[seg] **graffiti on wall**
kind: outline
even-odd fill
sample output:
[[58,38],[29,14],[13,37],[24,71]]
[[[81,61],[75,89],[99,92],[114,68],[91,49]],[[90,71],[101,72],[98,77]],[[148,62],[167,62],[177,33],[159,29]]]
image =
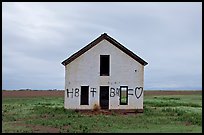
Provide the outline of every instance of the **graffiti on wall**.
[[[138,100],[141,96],[143,92],[143,87],[135,87],[135,89],[128,89],[128,95],[132,96],[136,95],[135,96]],[[116,89],[111,87],[110,90],[110,97],[120,96],[120,88],[116,88]]]
[[[129,88],[128,91],[128,96],[134,96],[138,99],[140,98],[143,92],[143,87],[136,87],[132,89]],[[66,89],[67,95],[68,98],[79,97],[79,88],[74,88],[70,89]],[[116,88],[110,87],[110,97],[120,96],[120,88]],[[96,90],[98,89],[96,88],[91,87],[90,89],[90,93],[92,97],[95,97],[95,95],[97,92]]]
[[96,92],[96,88],[91,88],[91,91],[90,91],[92,94],[92,96],[93,98]]
[[78,97],[79,95],[79,88],[74,88],[76,89],[72,88],[71,90],[67,89],[67,95],[68,99],[69,97],[73,98],[73,96]]

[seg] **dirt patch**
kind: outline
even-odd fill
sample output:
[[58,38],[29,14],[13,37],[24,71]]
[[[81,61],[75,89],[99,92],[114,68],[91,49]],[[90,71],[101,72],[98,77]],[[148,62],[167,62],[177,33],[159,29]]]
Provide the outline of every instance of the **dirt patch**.
[[60,129],[52,127],[45,126],[35,125],[30,126],[32,125],[29,126],[32,128],[33,133],[59,133],[60,131]]
[[[64,97],[64,91],[62,90],[57,90],[59,91],[55,90],[50,91],[48,90],[31,90],[17,91],[19,90],[13,91],[4,91],[6,90],[2,91],[2,96],[3,98],[8,97],[29,97],[27,98],[32,97]],[[173,95],[189,95],[198,94],[202,95],[202,91],[144,91],[144,95]]]
[[61,131],[59,130],[61,129],[52,127],[39,125],[26,124],[20,123],[19,122],[14,124],[16,126],[21,126],[29,128],[31,128],[33,133],[58,133]]
[[[60,133],[60,129],[58,128],[47,126],[37,125],[27,124],[19,123],[20,122],[13,124],[16,126],[20,126],[24,127],[29,128],[31,129],[33,133]],[[70,127],[69,126],[65,126],[62,128],[66,129]]]
[[81,110],[77,111],[75,112],[77,112],[84,115],[92,115],[90,116],[95,115],[104,114],[105,115],[109,115],[114,114],[112,112],[107,110],[108,111],[100,110],[95,111],[89,110],[85,111]]
[[5,97],[63,97],[64,95],[64,91],[55,91],[41,90],[31,91],[33,90],[29,91],[2,91],[2,95],[3,99]]
[[193,125],[189,122],[185,122],[185,126],[190,126]]
[[161,91],[144,91],[144,95],[192,95],[197,94],[202,95],[202,91],[201,90],[199,91],[168,91],[165,90]]
[[90,116],[102,114],[105,115],[117,115],[115,114],[124,115],[135,115],[138,113],[136,111],[132,111],[120,110],[115,111],[111,110],[99,110],[95,111],[91,110],[77,110],[75,111],[83,115],[89,115]]

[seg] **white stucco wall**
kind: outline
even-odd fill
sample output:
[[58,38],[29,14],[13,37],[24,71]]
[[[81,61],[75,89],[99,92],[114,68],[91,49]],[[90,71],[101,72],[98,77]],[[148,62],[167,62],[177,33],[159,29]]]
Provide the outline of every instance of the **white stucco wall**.
[[[144,66],[139,63],[122,51],[116,47],[106,40],[102,40],[102,41],[67,65],[65,67],[65,100],[64,104],[65,108],[70,109],[92,109],[95,103],[99,105],[99,90],[100,86],[109,86],[109,109],[143,109],[143,91],[142,91],[144,78]],[[116,89],[123,85],[128,87],[129,91],[128,100],[128,105],[120,105],[119,97],[117,94],[112,98],[110,95],[111,90]],[[100,76],[100,55],[110,55],[110,76]],[[89,87],[89,105],[80,105],[80,88],[84,85]],[[96,94],[92,98],[91,88],[96,88]],[[71,92],[69,95],[69,97],[67,97],[67,89],[71,91],[73,90],[73,98]],[[79,90],[78,94],[74,92],[77,87]],[[141,89],[137,89],[135,93],[135,87],[142,87]],[[141,90],[142,93],[140,97]],[[113,97],[113,95],[115,94],[111,93]]]

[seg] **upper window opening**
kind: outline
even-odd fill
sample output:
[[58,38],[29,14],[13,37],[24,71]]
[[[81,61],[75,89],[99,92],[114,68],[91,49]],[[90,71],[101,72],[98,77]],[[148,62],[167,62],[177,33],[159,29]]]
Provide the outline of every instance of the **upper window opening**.
[[100,55],[100,76],[109,76],[110,72],[110,55]]

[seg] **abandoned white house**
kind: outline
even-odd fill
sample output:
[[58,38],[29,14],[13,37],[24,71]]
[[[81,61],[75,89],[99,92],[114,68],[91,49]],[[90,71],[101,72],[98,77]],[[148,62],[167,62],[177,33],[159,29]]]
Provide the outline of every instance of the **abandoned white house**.
[[103,109],[107,109],[111,110],[120,109],[127,109],[143,111],[143,100],[144,70],[144,66],[149,64],[142,59],[105,33],[96,39],[80,50],[62,62],[65,67],[65,94],[64,107],[67,109],[77,109],[75,110],[93,109],[95,104],[99,105]]

